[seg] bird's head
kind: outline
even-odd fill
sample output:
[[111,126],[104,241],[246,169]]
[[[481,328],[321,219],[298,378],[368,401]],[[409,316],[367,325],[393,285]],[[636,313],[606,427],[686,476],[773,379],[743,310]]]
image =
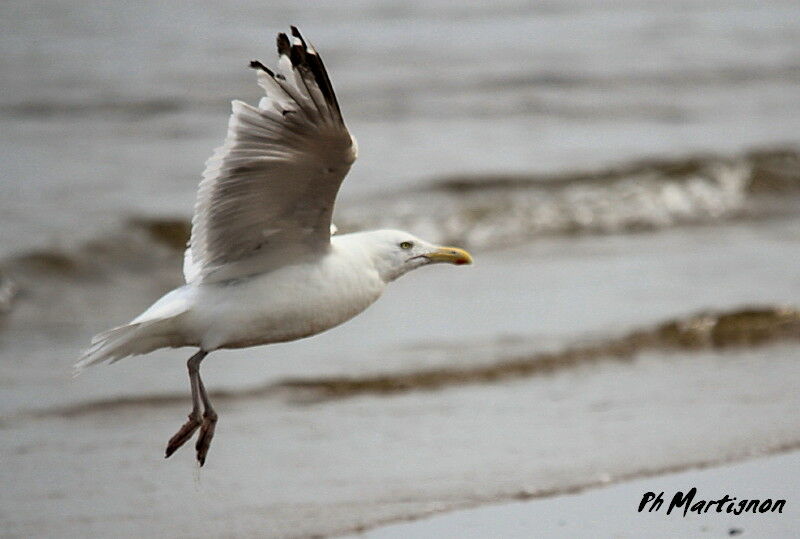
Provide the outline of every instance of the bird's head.
[[396,230],[379,230],[363,234],[363,240],[367,246],[373,261],[381,276],[386,282],[393,281],[407,272],[422,266],[437,263],[449,263],[457,265],[471,264],[473,260],[470,254],[465,250],[454,247],[444,247],[435,245],[416,237],[409,233]]

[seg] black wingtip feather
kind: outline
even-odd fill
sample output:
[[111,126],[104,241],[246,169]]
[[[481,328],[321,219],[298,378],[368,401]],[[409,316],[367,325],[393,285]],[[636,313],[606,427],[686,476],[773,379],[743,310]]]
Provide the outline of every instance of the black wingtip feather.
[[264,71],[268,74],[273,77],[275,76],[273,72],[267,67],[264,64],[257,60],[252,60],[249,65],[250,68]]
[[279,33],[277,37],[277,48],[279,55],[283,55],[290,56],[290,52],[291,46],[289,39],[285,33]]
[[293,45],[290,50],[290,59],[293,66],[298,67],[305,67],[305,57],[306,55],[304,46],[298,45]]
[[[296,26],[291,25],[291,35],[300,41],[301,45],[293,45],[286,33],[278,33],[277,38],[277,47],[279,55],[284,55],[288,57],[294,67],[309,70],[313,75],[315,80],[325,99],[341,117],[340,108],[331,83],[321,58],[316,51],[311,50]],[[259,62],[256,68],[263,69],[272,75],[275,79],[286,80],[281,74],[273,74]],[[254,62],[250,62],[252,68]]]
[[289,28],[291,28],[291,35],[296,38],[300,41],[304,49],[307,48],[307,45],[301,34],[296,26],[293,25]]
[[337,98],[334,91],[326,70],[319,54],[306,54],[305,58],[308,66],[313,74],[317,83],[325,98],[331,105],[337,113],[341,114]]

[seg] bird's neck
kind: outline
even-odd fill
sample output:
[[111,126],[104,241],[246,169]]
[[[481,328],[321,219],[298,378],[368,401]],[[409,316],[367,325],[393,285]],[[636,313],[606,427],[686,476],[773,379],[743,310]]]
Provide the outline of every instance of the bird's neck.
[[397,266],[387,263],[386,258],[378,257],[373,257],[373,264],[381,278],[387,284],[395,280],[403,275],[407,272],[404,268],[398,268]]
[[372,267],[377,273],[382,281],[387,284],[395,280],[407,272],[405,268],[397,266],[391,258],[386,257],[384,253],[375,250],[374,243],[370,241],[370,233],[368,232],[341,235],[332,237],[331,241],[336,251],[340,252],[342,256],[353,258],[360,258],[363,263]]

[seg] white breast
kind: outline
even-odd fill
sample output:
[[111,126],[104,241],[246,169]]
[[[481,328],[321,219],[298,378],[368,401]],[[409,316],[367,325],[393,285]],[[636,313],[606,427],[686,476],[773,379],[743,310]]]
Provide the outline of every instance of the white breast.
[[221,348],[237,348],[298,339],[319,333],[347,321],[361,312],[379,298],[385,285],[371,263],[360,253],[334,249],[321,259],[284,267],[272,272],[246,279],[200,286],[197,305],[187,317],[187,333],[194,333],[197,343],[206,350]]

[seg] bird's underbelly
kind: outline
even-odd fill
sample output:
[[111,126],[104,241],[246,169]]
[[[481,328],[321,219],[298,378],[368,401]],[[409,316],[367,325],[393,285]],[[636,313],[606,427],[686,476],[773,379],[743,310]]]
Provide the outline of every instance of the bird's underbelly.
[[347,321],[366,309],[372,302],[366,302],[345,307],[329,306],[325,311],[314,311],[304,308],[285,310],[278,316],[270,316],[238,317],[230,323],[215,324],[204,340],[203,348],[241,348],[265,344],[296,340],[323,332]]
[[373,275],[344,272],[326,275],[318,270],[306,275],[296,272],[284,279],[282,275],[273,275],[238,284],[216,285],[218,289],[210,288],[201,301],[208,307],[199,311],[204,315],[190,317],[197,333],[198,344],[205,350],[224,348],[239,348],[294,340],[317,334],[349,320],[371,305],[381,294],[384,284]]

